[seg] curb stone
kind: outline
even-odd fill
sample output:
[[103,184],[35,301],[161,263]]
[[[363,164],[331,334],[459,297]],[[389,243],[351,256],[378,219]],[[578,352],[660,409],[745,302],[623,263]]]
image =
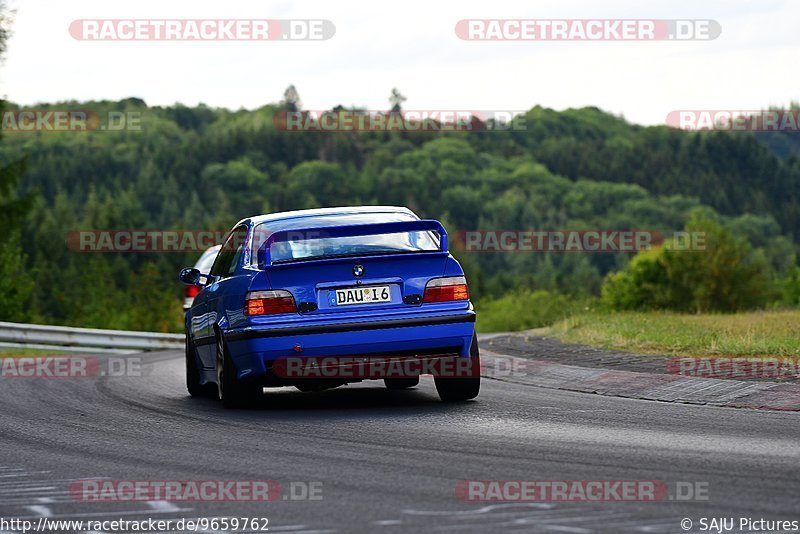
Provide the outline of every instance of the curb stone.
[[547,361],[502,355],[481,347],[483,365],[482,376],[509,382],[547,388],[637,399],[728,407],[786,411],[800,411],[800,384],[793,383],[759,382],[724,379],[686,377],[671,375],[575,366]]

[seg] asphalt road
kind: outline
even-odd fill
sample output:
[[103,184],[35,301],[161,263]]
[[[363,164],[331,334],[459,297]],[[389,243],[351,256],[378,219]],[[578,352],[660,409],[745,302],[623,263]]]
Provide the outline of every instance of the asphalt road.
[[[270,532],[661,532],[683,532],[679,522],[685,517],[695,522],[691,532],[699,532],[701,517],[753,518],[800,520],[800,415],[619,399],[485,380],[478,400],[453,406],[439,402],[431,379],[424,378],[417,390],[391,393],[376,381],[318,393],[301,393],[291,389],[267,390],[261,405],[246,411],[228,411],[210,399],[191,399],[184,390],[182,352],[143,355],[143,376],[85,379],[4,379],[0,384],[0,518],[131,519],[168,519],[227,516],[269,518]],[[456,497],[455,488],[459,480],[641,480],[666,482],[674,499],[657,502],[545,502],[511,503],[465,502]],[[81,502],[67,491],[74,480],[91,478],[119,480],[277,480],[285,491],[275,502]],[[677,490],[690,487],[709,492],[706,500],[675,500]],[[289,488],[302,498],[303,482],[321,490],[321,500],[291,500]]]

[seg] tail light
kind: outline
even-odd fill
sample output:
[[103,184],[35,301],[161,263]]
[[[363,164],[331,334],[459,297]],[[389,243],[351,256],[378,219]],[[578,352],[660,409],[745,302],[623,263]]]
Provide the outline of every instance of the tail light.
[[185,297],[188,298],[192,298],[196,297],[198,293],[202,290],[202,287],[197,285],[187,285],[185,288]]
[[425,303],[456,301],[469,300],[469,293],[467,284],[464,276],[456,276],[454,277],[434,278],[427,283],[423,301]]
[[291,293],[285,290],[274,290],[270,291],[261,291],[249,292],[246,297],[245,316],[251,316],[290,313],[296,313],[297,309],[294,299]]

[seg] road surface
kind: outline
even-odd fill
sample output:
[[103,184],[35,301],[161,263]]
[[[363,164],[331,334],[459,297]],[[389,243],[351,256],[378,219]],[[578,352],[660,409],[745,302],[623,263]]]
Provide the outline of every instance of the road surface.
[[[757,411],[642,401],[552,390],[485,379],[477,401],[452,405],[439,402],[431,378],[424,378],[416,390],[391,392],[375,381],[317,393],[301,393],[293,389],[267,390],[262,403],[252,410],[229,411],[213,400],[188,398],[183,383],[183,352],[142,354],[142,376],[106,377],[91,379],[3,379],[0,383],[0,518],[111,519],[230,517],[269,518],[269,532],[682,532],[681,519],[692,519],[692,532],[699,532],[701,517],[752,518],[800,520],[800,414]],[[632,480],[664,482],[673,497],[657,502],[466,502],[456,496],[456,485],[463,480],[613,481]],[[94,478],[130,481],[276,480],[284,491],[274,502],[140,501],[85,502],[70,489],[77,481]],[[697,492],[690,501],[676,498]]]

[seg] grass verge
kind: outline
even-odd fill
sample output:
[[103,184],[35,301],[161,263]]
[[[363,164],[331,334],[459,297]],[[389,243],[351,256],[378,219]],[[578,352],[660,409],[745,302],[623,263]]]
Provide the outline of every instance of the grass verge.
[[478,333],[505,332],[518,331],[549,326],[574,314],[583,313],[590,309],[591,300],[587,298],[583,299],[577,299],[544,290],[530,291],[523,290],[511,293],[494,300],[481,301],[477,306],[477,329]]
[[660,312],[637,312],[593,313],[575,315],[558,322],[548,329],[546,334],[566,342],[620,350],[632,353],[697,356],[786,357],[800,357],[800,310],[728,314],[699,314],[695,315]]

